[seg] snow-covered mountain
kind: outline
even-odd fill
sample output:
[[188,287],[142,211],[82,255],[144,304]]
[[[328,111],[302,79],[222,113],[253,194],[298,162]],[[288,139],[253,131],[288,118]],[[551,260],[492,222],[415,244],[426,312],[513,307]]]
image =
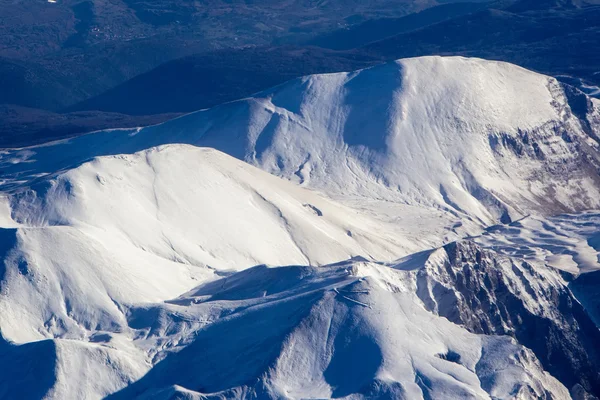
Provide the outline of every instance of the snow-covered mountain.
[[[358,260],[317,268],[306,267],[254,268],[203,286],[161,307],[168,313],[185,307],[187,320],[208,320],[215,309],[240,310],[220,323],[190,327],[189,323],[169,321],[168,326],[176,326],[174,336],[190,343],[180,351],[167,355],[143,379],[119,393],[113,398],[129,398],[140,395],[167,398],[174,391],[193,390],[214,398],[336,398],[342,397],[411,399],[416,398],[499,398],[541,398],[546,395],[564,399],[569,394],[562,385],[545,372],[534,354],[507,336],[476,335],[444,318],[444,310],[434,310],[435,316],[425,310],[431,300],[425,297],[426,285],[442,284],[449,276],[445,268],[460,270],[475,260],[469,258],[464,267],[459,260],[450,258],[451,250],[441,249],[422,259],[411,258],[393,265],[378,265]],[[461,301],[460,292],[452,290],[444,294],[451,300],[451,292]],[[166,326],[152,326],[153,331],[162,331]],[[243,334],[238,331],[241,326],[249,328]],[[198,329],[191,337],[187,332]],[[437,295],[435,287],[429,292]],[[466,315],[472,312],[465,307]]]
[[12,340],[21,342],[49,337],[83,337],[90,328],[106,330],[126,327],[121,305],[168,300],[192,288],[200,282],[217,278],[220,274],[265,263],[276,265],[320,265],[361,255],[376,259],[393,259],[396,254],[408,253],[431,244],[424,238],[406,237],[396,225],[378,221],[308,190],[275,177],[215,150],[182,145],[168,145],[129,155],[97,158],[10,197],[10,216],[5,216],[8,226],[3,229],[4,265],[3,291],[14,294],[4,297],[0,319],[3,333]]
[[134,131],[111,131],[88,135],[50,146],[9,152],[3,156],[2,167],[6,181],[2,188],[13,187],[18,182],[62,169],[101,155],[128,154],[166,143],[184,143],[214,148],[255,165],[269,172],[334,196],[355,197],[437,207],[482,224],[513,220],[533,212],[546,214],[600,207],[598,146],[600,125],[600,101],[589,98],[579,91],[566,88],[554,79],[505,63],[453,57],[423,57],[390,63],[357,72],[310,76],[294,80],[253,97],[192,114],[161,125]]
[[[248,98],[143,129],[103,131],[31,148],[3,150],[0,156],[0,225],[2,263],[0,269],[0,363],[16,366],[0,378],[0,398],[157,398],[484,398],[560,399],[600,393],[600,356],[596,348],[600,305],[593,285],[597,281],[600,217],[589,209],[600,208],[600,102],[552,79],[508,64],[475,59],[430,57],[400,61],[356,72],[301,78]],[[508,225],[491,225],[526,217]]]
[[[212,398],[326,398],[351,396],[357,398],[545,398],[567,399],[569,392],[543,371],[544,366],[570,387],[578,388],[581,383],[597,389],[599,355],[595,344],[600,338],[600,332],[567,287],[565,281],[556,270],[546,267],[533,269],[531,265],[499,254],[467,240],[405,258],[392,264],[377,264],[356,260],[318,268],[302,267],[256,267],[202,286],[156,309],[135,310],[133,314],[144,313],[143,321],[152,321],[146,314],[185,312],[185,318],[169,319],[162,325],[145,326],[146,331],[159,336],[167,329],[186,345],[181,350],[168,355],[143,379],[118,394],[114,398],[129,398],[135,395],[166,397],[174,392],[192,389]],[[236,311],[220,323],[208,324],[189,322],[210,320],[223,309]],[[249,327],[247,334],[240,334],[237,326]],[[519,342],[534,350],[522,348]]]

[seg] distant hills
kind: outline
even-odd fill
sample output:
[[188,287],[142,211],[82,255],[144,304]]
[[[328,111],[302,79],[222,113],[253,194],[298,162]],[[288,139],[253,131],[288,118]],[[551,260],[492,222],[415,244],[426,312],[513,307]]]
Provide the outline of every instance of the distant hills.
[[[72,15],[52,38],[56,41],[44,46],[23,45],[14,32],[6,37],[0,52],[0,104],[56,112],[97,111],[132,115],[131,123],[135,124],[137,116],[188,112],[244,97],[292,78],[308,74],[355,70],[389,60],[433,54],[473,56],[510,62],[547,74],[557,76],[593,95],[600,92],[596,87],[600,85],[600,5],[589,1],[538,1],[454,2],[438,5],[432,2],[406,2],[392,11],[389,4],[382,0],[368,7],[354,2],[342,11],[336,2],[320,5],[308,12],[308,3],[294,2],[281,9],[257,14],[256,21],[275,15],[285,16],[286,27],[266,28],[257,22],[253,28],[240,23],[235,37],[228,36],[234,31],[222,25],[222,32],[213,26],[221,19],[216,10],[227,10],[226,5],[216,2],[215,8],[202,14],[198,5],[172,4],[168,8],[158,3],[116,2],[111,12],[91,3],[60,3],[56,12],[41,17],[47,29],[54,29],[60,16]],[[97,113],[98,126],[76,122],[85,131],[119,125],[111,116]],[[266,5],[261,2],[252,5],[238,5],[226,21],[242,21],[249,10]],[[17,131],[28,131],[17,119],[12,119],[0,131],[5,136]],[[333,10],[339,13],[339,21],[318,19],[318,13],[332,15]],[[48,130],[72,134],[48,119]],[[44,137],[33,125],[27,134],[31,137]],[[191,27],[198,21],[210,22],[207,26]],[[188,21],[181,16],[193,8]]]

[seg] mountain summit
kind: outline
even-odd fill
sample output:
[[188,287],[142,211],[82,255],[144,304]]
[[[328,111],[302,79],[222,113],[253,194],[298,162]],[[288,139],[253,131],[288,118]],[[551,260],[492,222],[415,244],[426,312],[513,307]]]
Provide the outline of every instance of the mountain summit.
[[598,146],[600,134],[600,102],[551,78],[505,63],[455,57],[425,57],[398,61],[355,72],[308,76],[294,80],[252,97],[188,115],[163,124],[135,131],[105,131],[33,149],[9,151],[1,162],[7,178],[3,187],[11,187],[28,175],[47,174],[99,155],[131,153],[166,143],[184,143],[215,148],[274,174],[334,196],[355,197],[440,208],[483,226],[502,221],[507,222],[532,213],[545,215],[600,207],[600,190]]

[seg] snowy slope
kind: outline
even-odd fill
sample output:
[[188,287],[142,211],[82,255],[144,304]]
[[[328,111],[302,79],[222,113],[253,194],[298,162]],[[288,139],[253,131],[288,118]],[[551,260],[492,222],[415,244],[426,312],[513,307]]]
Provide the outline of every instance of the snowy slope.
[[248,102],[249,126],[245,148],[233,149],[221,141],[224,136],[230,141],[241,133],[225,133],[222,124],[203,133],[205,142],[260,166],[268,171],[331,193],[377,197],[410,203],[437,205],[487,223],[537,212],[545,214],[598,206],[597,142],[590,138],[598,135],[597,127],[590,132],[585,129],[598,110],[592,107],[579,119],[571,110],[567,96],[555,80],[508,64],[472,59],[427,57],[405,60],[353,73],[308,77],[291,82]]
[[265,263],[277,265],[295,264],[319,265],[360,255],[376,259],[394,259],[397,254],[407,254],[430,245],[426,238],[406,237],[401,226],[376,221],[356,211],[213,150],[182,145],[169,145],[130,155],[98,158],[5,198],[10,208],[10,225],[2,230],[4,267],[0,313],[0,328],[7,339],[19,342],[54,336],[82,338],[95,329],[113,330],[127,325],[121,309],[124,305],[160,301],[174,297],[223,271],[242,269]]
[[[569,289],[567,281],[554,269],[543,265],[531,266],[518,258],[506,257],[467,240],[407,257],[393,263],[373,263],[360,258],[325,266],[253,267],[201,285],[171,301],[127,307],[127,327],[121,331],[97,331],[84,342],[55,338],[57,369],[45,368],[38,376],[50,385],[49,398],[97,398],[125,386],[111,398],[140,398],[169,399],[179,395],[188,398],[380,398],[565,399],[577,391],[598,389],[600,356],[596,346],[600,333]],[[30,343],[0,351],[0,357],[20,366],[32,359]],[[19,393],[9,376],[2,376],[0,383],[10,393]]]
[[[133,340],[119,340],[123,334],[108,333],[96,334],[91,345],[57,338],[58,358],[57,382],[48,394],[49,398],[97,398],[116,386],[139,378],[146,359],[155,366],[142,378],[116,394],[113,398],[142,398],[167,399],[177,393],[196,398],[321,398],[339,397],[360,398],[469,398],[473,399],[508,398],[536,399],[545,396],[561,399],[569,396],[565,387],[547,373],[535,355],[509,337],[477,334],[428,312],[418,294],[421,275],[437,283],[443,264],[427,263],[411,259],[389,265],[374,264],[359,260],[322,267],[255,267],[204,285],[170,302],[131,308],[127,314]],[[27,357],[26,348],[14,348],[11,361]],[[53,368],[46,368],[39,376],[52,383]],[[147,359],[132,351],[131,347],[150,350]],[[96,372],[87,378],[84,366]],[[5,387],[13,384],[3,377]]]
[[502,253],[513,256],[517,256],[533,264],[546,264],[556,268],[576,275],[593,272],[600,270],[600,214],[596,211],[591,211],[578,214],[568,214],[545,218],[531,216],[515,222],[509,225],[500,225],[487,229],[485,234],[476,239],[478,243]]
[[[46,368],[40,375],[49,386],[48,398],[98,398],[127,386],[116,398],[168,398],[175,393],[185,393],[193,398],[311,398],[326,398],[331,396],[417,398],[438,398],[443,393],[453,398],[516,398],[567,398],[566,390],[584,385],[593,393],[600,381],[597,374],[600,358],[595,349],[600,333],[569,288],[569,283],[557,270],[539,262],[528,264],[516,250],[524,250],[524,243],[516,242],[512,254],[508,245],[501,249],[508,257],[474,243],[490,240],[485,236],[418,253],[392,263],[375,263],[359,258],[323,267],[254,267],[204,284],[168,302],[122,305],[123,326],[88,326],[81,337],[40,342],[54,349],[57,368]],[[594,237],[600,226],[592,214],[557,217],[563,237]],[[0,352],[0,359],[20,366],[35,362],[28,343]],[[12,393],[20,393],[8,375],[0,379],[0,386]],[[563,248],[547,246],[546,251],[561,254]],[[537,230],[538,242],[552,239]],[[88,293],[78,295],[87,301],[94,298]],[[121,267],[118,283],[128,269]],[[74,282],[62,281],[63,285],[74,287]],[[14,296],[18,287],[8,287]],[[19,318],[21,328],[27,322]]]
[[[531,345],[536,338],[527,337],[531,325],[547,326],[558,337],[550,346],[584,346],[579,341],[589,329],[595,329],[588,317],[579,315],[576,301],[573,312],[561,308],[564,300],[572,297],[559,275],[550,269],[533,272],[506,257],[500,257],[467,241],[386,265],[357,260],[319,268],[259,266],[202,286],[166,304],[130,311],[132,325],[144,332],[144,341],[164,343],[167,337],[172,347],[145,377],[113,397],[170,398],[173,392],[186,393],[193,398],[388,398],[408,399],[429,398],[558,398],[569,398],[566,389],[547,373],[537,356],[507,336],[494,336],[512,329],[517,338]],[[593,344],[600,336],[596,329],[574,361],[564,358],[543,359],[544,363],[574,387],[580,379],[583,384],[598,385],[598,376],[593,367],[599,365]],[[522,309],[515,308],[513,319],[494,320],[495,311],[477,313],[476,301],[497,300],[495,296],[508,296],[523,302]],[[535,279],[530,290],[540,290],[540,298],[533,298],[516,269]],[[492,288],[477,279],[477,274],[498,274],[500,281]],[[475,277],[468,292],[457,283],[469,278],[469,268]],[[580,324],[570,328],[564,321],[573,318]],[[159,322],[147,316],[159,314],[166,316]],[[485,295],[475,296],[487,286]],[[589,360],[580,353],[588,350]],[[538,346],[540,356],[548,355]],[[459,304],[455,310],[452,300]]]
[[[114,392],[141,377],[153,365],[152,356],[161,346],[149,349],[131,342],[137,335],[128,318],[128,309],[171,299],[203,282],[218,279],[220,275],[259,264],[323,264],[361,254],[378,259],[389,259],[428,246],[439,238],[416,237],[400,225],[385,223],[271,175],[215,150],[182,145],[168,145],[133,154],[96,158],[73,168],[33,182],[3,197],[1,223],[2,261],[0,291],[0,364],[18,364],[15,374],[4,375],[0,381],[0,398],[88,398],[99,398]],[[38,357],[47,358],[50,365],[35,373],[40,381],[28,381],[29,371]],[[441,213],[425,216],[439,224]]]
[[548,214],[600,207],[598,170],[599,104],[579,92],[564,89],[555,79],[528,71],[510,64],[477,59],[425,57],[399,61],[356,72],[311,76],[295,80],[253,97],[189,115],[158,126],[132,131],[113,131],[98,133],[44,147],[6,152],[0,161],[5,177],[4,189],[10,189],[21,182],[74,165],[99,155],[130,153],[167,143],[184,143],[212,147],[258,166],[267,171],[335,196],[385,200],[404,204],[434,206],[484,225],[533,213]]

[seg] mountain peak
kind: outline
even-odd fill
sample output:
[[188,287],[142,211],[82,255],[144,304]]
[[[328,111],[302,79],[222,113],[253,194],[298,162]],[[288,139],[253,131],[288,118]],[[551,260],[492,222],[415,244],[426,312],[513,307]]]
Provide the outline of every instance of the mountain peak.
[[[401,60],[353,72],[309,76],[291,81],[246,99],[190,114],[166,123],[132,132],[105,131],[46,146],[8,152],[1,162],[8,178],[2,183],[5,190],[43,171],[59,170],[97,155],[129,153],[168,143],[184,143],[215,148],[274,174],[335,196],[355,196],[412,205],[425,205],[442,209],[483,225],[510,220],[532,213],[551,214],[600,206],[600,179],[597,172],[600,160],[596,155],[600,106],[583,95],[585,107],[556,80],[507,63],[457,57],[434,56]],[[554,201],[543,200],[551,194]]]

